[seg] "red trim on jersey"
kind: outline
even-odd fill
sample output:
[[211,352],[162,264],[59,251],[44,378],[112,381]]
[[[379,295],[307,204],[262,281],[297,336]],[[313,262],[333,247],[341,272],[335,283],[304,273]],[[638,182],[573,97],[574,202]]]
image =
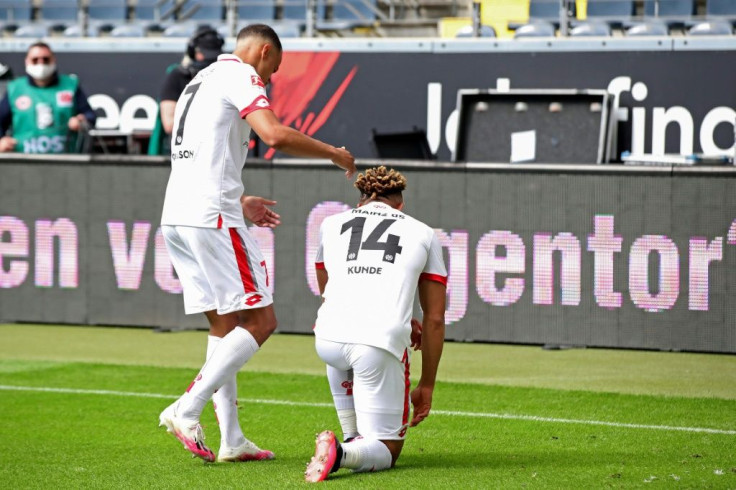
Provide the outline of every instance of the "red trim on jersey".
[[315,264],[315,268],[318,270],[324,270],[325,268],[324,262],[316,262]]
[[[260,95],[247,107],[240,111],[240,116],[242,120],[249,114],[258,110],[265,109],[271,109],[270,102],[266,96]],[[266,101],[265,105],[261,105],[258,103],[262,101]]]
[[217,229],[221,229],[222,227],[223,222],[221,214],[218,214],[217,227]]
[[229,228],[229,231],[238,267],[244,287],[245,293],[257,292],[253,282],[253,278],[250,270],[246,250],[239,234],[238,233],[236,228]]
[[427,273],[422,273],[419,278],[419,282],[423,281],[424,280],[429,280],[433,281],[438,282],[446,286],[447,284],[447,276],[443,276],[435,274]]
[[409,420],[409,414],[410,388],[411,384],[410,379],[410,368],[408,351],[406,348],[401,362],[404,366],[404,380],[405,384],[404,403],[404,408],[402,416],[402,426],[404,426],[401,431],[399,435],[402,437],[406,434],[406,426]]

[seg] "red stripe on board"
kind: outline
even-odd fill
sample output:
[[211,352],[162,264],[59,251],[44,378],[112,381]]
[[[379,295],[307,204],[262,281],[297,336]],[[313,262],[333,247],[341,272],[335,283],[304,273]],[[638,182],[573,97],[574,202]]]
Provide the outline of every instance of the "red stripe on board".
[[427,273],[422,273],[419,278],[419,282],[423,281],[424,280],[429,280],[433,281],[438,282],[446,286],[447,284],[447,278],[448,277],[439,275]]
[[318,270],[324,270],[325,268],[324,262],[316,262],[315,264],[315,268]]
[[247,254],[241,238],[236,228],[229,228],[232,243],[243,285],[245,293],[257,292],[253,282],[253,278],[250,269],[248,265]]

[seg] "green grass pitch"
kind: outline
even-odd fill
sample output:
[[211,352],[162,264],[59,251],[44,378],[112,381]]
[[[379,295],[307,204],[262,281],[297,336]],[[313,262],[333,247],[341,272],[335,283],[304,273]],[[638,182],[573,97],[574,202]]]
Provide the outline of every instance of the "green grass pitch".
[[[724,488],[736,488],[736,356],[587,349],[545,351],[537,347],[447,343],[441,367],[431,417],[410,432],[396,469],[374,474],[353,474],[343,469],[323,484],[330,488]],[[157,426],[159,413],[188,385],[203,360],[206,338],[205,332],[155,333],[151,330],[60,326],[0,325],[0,480],[7,489],[54,488],[305,488],[302,471],[313,450],[314,434],[326,428],[339,429],[321,364],[309,336],[274,335],[238,376],[241,423],[249,439],[277,453],[274,461],[211,465],[190,457],[177,440]],[[217,451],[220,436],[210,404],[202,418],[208,444]],[[412,367],[414,383],[419,372],[420,355],[415,353]]]

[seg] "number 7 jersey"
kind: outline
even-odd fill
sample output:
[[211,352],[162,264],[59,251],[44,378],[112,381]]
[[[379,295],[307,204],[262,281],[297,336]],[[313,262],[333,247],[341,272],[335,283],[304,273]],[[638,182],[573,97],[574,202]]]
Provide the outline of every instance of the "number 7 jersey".
[[164,203],[161,223],[165,225],[179,225],[213,228],[245,227],[240,199],[244,192],[242,170],[246,159],[251,129],[244,117],[257,110],[270,108],[264,83],[253,68],[231,53],[218,56],[218,61],[199,72],[186,87],[176,103],[171,145],[171,171]]
[[440,245],[433,230],[423,223],[383,203],[373,202],[326,218],[320,227],[320,243],[316,258],[316,267],[327,270],[328,279],[323,296],[324,301],[319,310],[314,332],[317,337],[329,341],[370,345],[387,350],[400,359],[410,345],[411,319],[416,290],[419,280],[433,280],[446,284],[447,274]]

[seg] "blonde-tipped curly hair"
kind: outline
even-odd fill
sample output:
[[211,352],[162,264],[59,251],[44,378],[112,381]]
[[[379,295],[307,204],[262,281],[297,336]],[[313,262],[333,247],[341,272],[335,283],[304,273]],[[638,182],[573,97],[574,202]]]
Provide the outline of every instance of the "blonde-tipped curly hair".
[[385,166],[381,166],[373,168],[367,169],[365,174],[359,174],[354,185],[360,192],[364,199],[374,199],[377,197],[400,193],[407,187],[406,178],[400,173],[393,169],[387,170]]

